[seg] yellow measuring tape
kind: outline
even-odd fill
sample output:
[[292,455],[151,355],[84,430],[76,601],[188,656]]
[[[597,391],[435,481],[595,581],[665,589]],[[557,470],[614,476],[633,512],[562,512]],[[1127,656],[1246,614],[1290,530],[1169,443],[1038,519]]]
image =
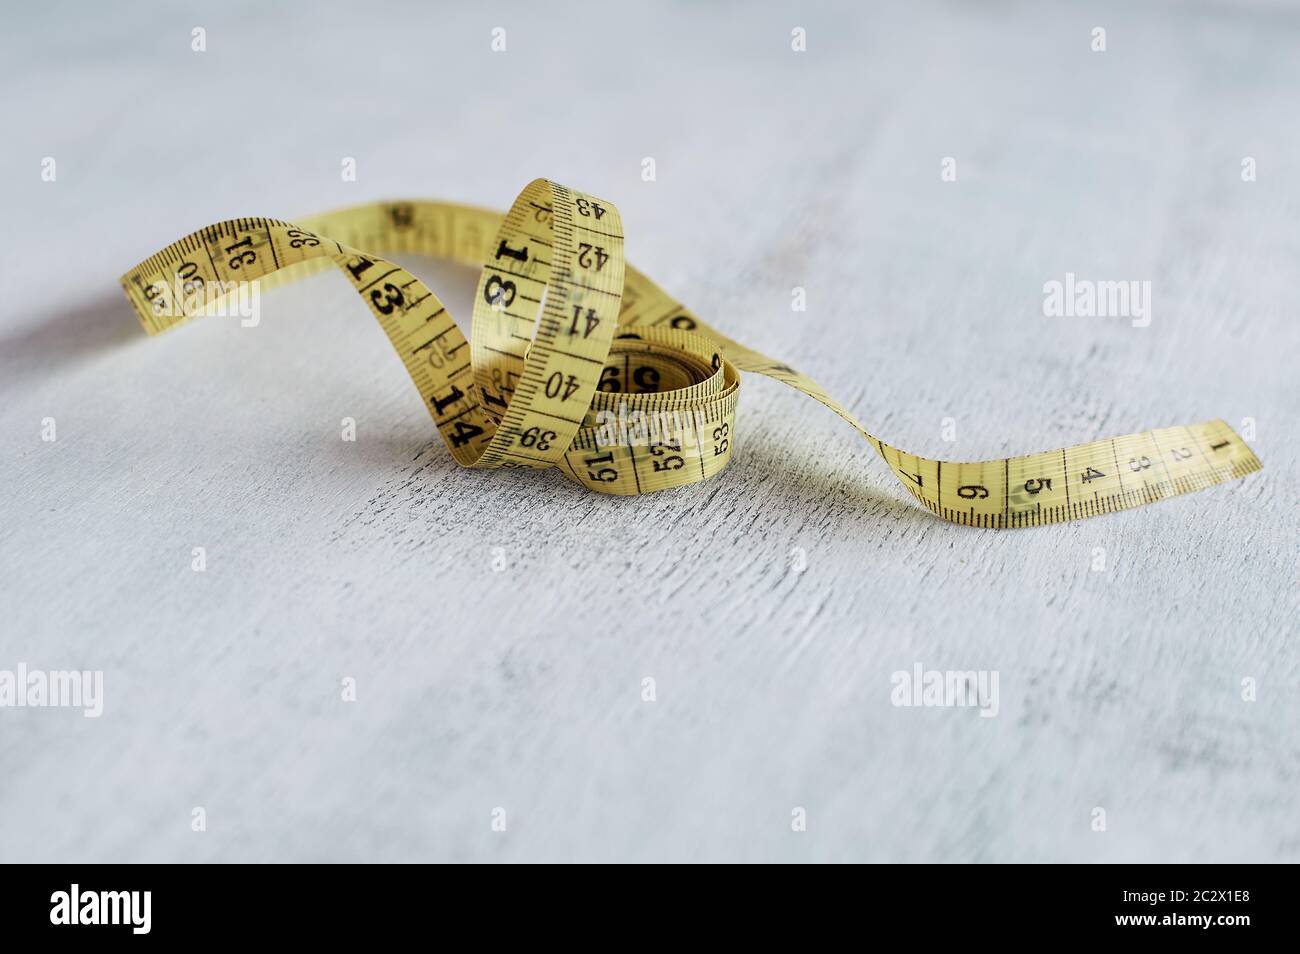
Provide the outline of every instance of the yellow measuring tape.
[[[147,259],[121,277],[122,285],[149,335],[160,333],[237,293],[240,282],[260,281],[264,288],[337,264],[375,315],[410,375],[454,459],[467,467],[560,467],[565,476],[594,491],[630,495],[696,483],[723,469],[733,449],[740,369],[777,378],[832,409],[868,439],[912,495],[931,512],[956,523],[994,528],[1047,524],[1121,510],[1206,487],[1256,471],[1262,465],[1242,439],[1221,420],[1161,429],[1025,456],[969,463],[929,460],[881,443],[808,377],[715,331],[625,261],[620,213],[608,202],[540,178],[526,187],[507,214],[428,200],[370,204],[300,220],[296,225],[264,218],[235,219],[196,231]],[[483,265],[474,300],[470,346],[445,308],[419,279],[375,252],[407,252]]]

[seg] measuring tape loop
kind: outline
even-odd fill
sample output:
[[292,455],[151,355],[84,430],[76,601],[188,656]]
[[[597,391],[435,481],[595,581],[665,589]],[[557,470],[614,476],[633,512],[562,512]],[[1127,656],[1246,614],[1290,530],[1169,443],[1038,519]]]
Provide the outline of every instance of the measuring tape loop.
[[[432,201],[371,203],[289,223],[264,217],[229,220],[192,233],[145,260],[121,277],[123,289],[149,335],[215,309],[246,281],[272,286],[336,265],[370,309],[405,366],[455,461],[467,467],[558,467],[566,477],[594,491],[631,496],[696,483],[718,473],[731,460],[741,370],[760,373],[784,382],[833,410],[864,435],[919,504],[950,522],[993,528],[1032,526],[1099,515],[1202,489],[1261,469],[1247,444],[1221,420],[1148,431],[1037,454],[971,463],[933,461],[884,444],[807,376],[718,332],[624,261],[622,220],[614,204],[541,178],[527,185],[507,213]],[[480,266],[468,342],[445,307],[418,277],[380,256],[405,251]]]

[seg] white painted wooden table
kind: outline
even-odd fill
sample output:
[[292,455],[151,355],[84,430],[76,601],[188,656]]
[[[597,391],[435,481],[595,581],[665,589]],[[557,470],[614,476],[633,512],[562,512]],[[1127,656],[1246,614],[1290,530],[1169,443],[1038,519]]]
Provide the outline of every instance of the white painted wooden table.
[[[964,4],[669,7],[589,21],[598,8],[391,9],[359,22],[354,5],[310,15],[267,4],[16,12],[0,40],[3,321],[0,327],[0,668],[103,670],[104,712],[0,708],[0,860],[1297,860],[1300,856],[1300,661],[1295,644],[1300,152],[1300,17],[1281,4],[1071,6],[1023,2],[981,12]],[[1006,534],[947,526],[913,505],[867,444],[828,411],[773,382],[746,378],[735,462],[709,484],[639,500],[599,498],[549,474],[462,471],[451,462],[383,337],[337,275],[267,294],[257,329],[215,319],[148,341],[116,289],[119,272],[188,230],[235,215],[295,216],[374,198],[430,196],[503,207],[537,174],[606,196],[624,211],[630,259],[722,328],[812,374],[890,442],[928,456],[976,460],[1209,418],[1254,419],[1264,471],[1241,482],[1105,519]],[[1152,323],[1043,317],[1043,283],[1065,275],[1152,281]],[[891,705],[891,673],[924,668],[999,672],[999,713]],[[414,261],[463,316],[474,275]],[[574,48],[601,50],[618,68],[604,75],[579,68]],[[808,311],[791,313],[793,287],[807,289]],[[359,422],[356,442],[339,439],[344,416]],[[940,180],[942,158],[957,159],[957,182]],[[1105,53],[1089,50],[1096,25],[1108,30]],[[205,27],[207,52],[191,51],[192,27]],[[791,51],[793,27],[807,30],[807,52]],[[357,182],[341,181],[342,158],[356,159]],[[1258,181],[1242,181],[1242,157],[1256,159]],[[495,26],[506,28],[506,52],[489,50]]]

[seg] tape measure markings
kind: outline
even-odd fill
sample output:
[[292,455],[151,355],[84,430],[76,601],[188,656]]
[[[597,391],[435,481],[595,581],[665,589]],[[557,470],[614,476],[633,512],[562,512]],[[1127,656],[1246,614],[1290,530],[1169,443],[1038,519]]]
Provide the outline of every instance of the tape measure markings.
[[[793,387],[834,411],[864,436],[911,495],[929,511],[952,522],[991,528],[1039,525],[1113,512],[1201,489],[1257,471],[1262,466],[1244,442],[1221,420],[1155,430],[1030,455],[967,463],[934,461],[882,443],[819,386],[800,372],[722,335],[624,261],[622,223],[615,205],[540,178],[528,184],[507,213],[434,202],[376,203],[310,217],[297,226],[277,219],[240,218],[199,229],[150,257],[121,278],[124,289],[148,334],[158,334],[205,309],[189,302],[186,284],[259,280],[268,288],[335,265],[344,272],[378,321],[410,375],[454,459],[472,467],[560,467],[562,474],[594,491],[634,495],[705,480],[724,468],[732,452],[740,370],[761,373]],[[436,295],[415,276],[375,252],[411,252],[481,265],[468,341]],[[631,433],[622,433],[627,418],[637,422]]]

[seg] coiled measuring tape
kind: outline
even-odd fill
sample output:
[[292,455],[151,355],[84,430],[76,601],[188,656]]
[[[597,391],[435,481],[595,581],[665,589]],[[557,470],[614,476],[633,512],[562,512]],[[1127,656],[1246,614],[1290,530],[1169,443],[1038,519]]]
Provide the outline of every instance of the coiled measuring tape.
[[[932,461],[882,443],[808,377],[717,332],[624,260],[621,218],[614,204],[540,178],[526,187],[508,213],[430,201],[368,204],[290,223],[264,218],[234,219],[193,232],[140,263],[120,280],[146,331],[153,336],[203,312],[243,282],[259,280],[264,288],[337,264],[372,311],[408,371],[452,456],[465,467],[558,467],[570,479],[594,491],[632,496],[706,480],[726,466],[733,446],[741,369],[777,378],[832,409],[870,441],[912,496],[936,515],[957,523],[993,528],[1037,525],[1094,516],[1209,487],[1260,469],[1261,464],[1246,443],[1222,420],[1159,429],[1026,456],[967,463]],[[418,278],[375,253],[410,252],[483,266],[474,300],[469,343],[439,300]]]

